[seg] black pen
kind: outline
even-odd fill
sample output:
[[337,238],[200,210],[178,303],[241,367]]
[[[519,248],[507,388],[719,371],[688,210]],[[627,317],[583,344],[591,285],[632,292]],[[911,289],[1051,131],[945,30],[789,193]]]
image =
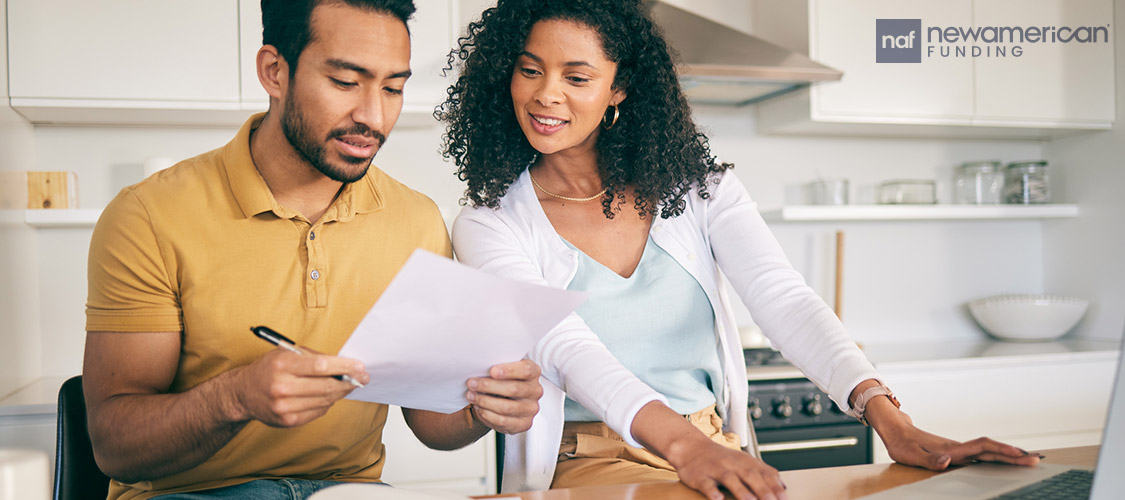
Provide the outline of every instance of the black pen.
[[[249,328],[253,334],[277,346],[297,354],[305,354],[295,344],[292,340],[266,326],[257,326]],[[332,378],[349,383],[358,388],[362,388],[365,386],[352,377],[346,374],[340,375],[331,375]]]

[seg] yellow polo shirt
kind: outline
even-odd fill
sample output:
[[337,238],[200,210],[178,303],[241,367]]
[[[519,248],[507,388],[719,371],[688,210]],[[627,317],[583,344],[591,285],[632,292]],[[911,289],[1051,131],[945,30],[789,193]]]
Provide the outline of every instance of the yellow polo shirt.
[[[417,247],[450,257],[452,249],[439,211],[429,198],[400,184],[372,165],[365,177],[345,187],[321,220],[314,223],[278,204],[254,165],[250,153],[250,135],[264,115],[252,117],[227,146],[182,162],[123,191],[105,208],[91,241],[88,271],[87,331],[96,332],[182,332],[181,356],[171,392],[181,392],[237,366],[247,365],[274,347],[251,334],[250,326],[267,325],[310,349],[336,354],[352,331]],[[341,399],[321,418],[293,429],[277,429],[253,421],[204,464],[172,476],[136,484],[111,483],[109,499],[145,499],[159,494],[214,488],[258,479],[283,477],[351,481],[378,481],[385,460],[381,437],[387,406]]]

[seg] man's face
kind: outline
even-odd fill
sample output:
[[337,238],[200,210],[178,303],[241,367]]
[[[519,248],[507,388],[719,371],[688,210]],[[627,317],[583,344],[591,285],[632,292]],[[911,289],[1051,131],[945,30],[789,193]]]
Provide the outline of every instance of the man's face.
[[410,41],[405,25],[397,17],[339,4],[323,4],[314,8],[310,21],[313,38],[300,55],[296,73],[290,79],[281,114],[281,125],[286,138],[307,162],[327,177],[345,183],[361,179],[399,116],[402,106],[402,89],[409,75]]

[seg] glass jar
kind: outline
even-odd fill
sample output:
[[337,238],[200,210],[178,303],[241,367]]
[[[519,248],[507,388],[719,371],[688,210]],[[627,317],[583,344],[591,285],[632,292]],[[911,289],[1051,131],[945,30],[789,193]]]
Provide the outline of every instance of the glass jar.
[[847,179],[820,179],[807,185],[810,195],[811,203],[815,205],[844,205],[848,204],[848,199],[849,185]]
[[935,182],[931,180],[892,180],[881,183],[878,188],[879,204],[936,204],[936,198]]
[[976,161],[962,163],[956,170],[954,186],[954,202],[960,204],[1001,204],[1004,182],[1004,173],[1001,162],[997,160],[990,161]]
[[1014,162],[1008,164],[1005,171],[1004,192],[1004,202],[1010,204],[1035,204],[1050,203],[1050,198],[1048,184],[1047,161],[1034,161]]

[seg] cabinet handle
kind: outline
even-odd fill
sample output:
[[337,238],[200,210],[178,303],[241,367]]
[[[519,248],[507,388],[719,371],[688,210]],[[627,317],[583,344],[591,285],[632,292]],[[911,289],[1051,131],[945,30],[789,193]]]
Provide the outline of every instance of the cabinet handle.
[[771,443],[759,444],[758,449],[760,453],[819,449],[849,447],[858,445],[859,439],[855,437],[845,437],[843,438],[838,438],[811,440],[794,441]]

